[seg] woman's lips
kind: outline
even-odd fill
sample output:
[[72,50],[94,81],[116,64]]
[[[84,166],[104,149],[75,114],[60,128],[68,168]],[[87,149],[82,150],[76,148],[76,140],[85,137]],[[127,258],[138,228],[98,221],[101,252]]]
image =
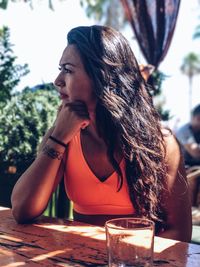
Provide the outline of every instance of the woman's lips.
[[62,100],[70,98],[68,96],[68,95],[60,93],[60,99]]

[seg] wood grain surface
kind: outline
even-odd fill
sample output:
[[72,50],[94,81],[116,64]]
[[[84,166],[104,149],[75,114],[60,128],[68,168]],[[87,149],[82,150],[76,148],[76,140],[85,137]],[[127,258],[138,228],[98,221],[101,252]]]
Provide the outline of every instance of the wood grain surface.
[[[20,225],[16,223],[12,215],[11,210],[7,209],[0,209],[0,267],[37,266],[74,266],[78,267],[87,266],[107,266],[107,257],[105,235],[105,229],[103,228],[71,221],[46,217],[40,217],[32,224],[24,224]],[[154,248],[154,266],[171,267],[200,267],[200,246],[198,245],[167,239],[155,237]]]

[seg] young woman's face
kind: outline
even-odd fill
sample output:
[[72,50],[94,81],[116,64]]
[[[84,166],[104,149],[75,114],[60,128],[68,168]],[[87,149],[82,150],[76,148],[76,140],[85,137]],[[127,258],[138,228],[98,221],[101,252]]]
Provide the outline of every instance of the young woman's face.
[[76,100],[83,101],[87,106],[88,110],[94,111],[96,104],[96,97],[94,93],[92,80],[88,75],[85,70],[80,56],[75,46],[73,45],[68,45],[65,49],[60,60],[59,66],[60,72],[56,79],[54,83],[58,89],[58,91],[60,94],[60,98],[65,102],[72,102]]

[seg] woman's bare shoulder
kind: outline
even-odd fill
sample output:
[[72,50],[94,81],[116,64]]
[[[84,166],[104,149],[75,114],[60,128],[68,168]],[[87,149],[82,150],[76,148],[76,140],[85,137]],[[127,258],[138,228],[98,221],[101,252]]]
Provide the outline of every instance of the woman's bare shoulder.
[[179,180],[185,180],[186,178],[183,155],[181,150],[180,145],[172,131],[164,128],[163,132],[166,154],[165,153],[165,158],[167,166],[168,173],[167,177],[168,183],[169,188],[172,187],[175,182]]
[[171,129],[167,128],[162,128],[162,132],[164,140],[166,151],[166,156],[168,156],[172,154],[173,153],[177,153],[179,156],[180,152],[180,145],[176,137],[172,131]]
[[183,160],[183,156],[182,154],[180,145],[176,137],[173,132],[170,129],[164,128],[162,130],[164,141],[166,154],[165,155],[167,164],[169,168],[177,168]]

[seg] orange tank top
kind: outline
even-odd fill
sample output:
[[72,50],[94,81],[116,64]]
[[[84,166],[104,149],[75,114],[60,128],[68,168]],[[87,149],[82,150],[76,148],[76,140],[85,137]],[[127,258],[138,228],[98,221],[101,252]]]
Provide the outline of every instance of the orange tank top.
[[123,215],[134,214],[135,211],[131,202],[128,191],[128,187],[125,175],[125,163],[123,159],[120,164],[123,177],[123,185],[120,191],[117,193],[118,185],[118,176],[116,172],[114,172],[103,182],[98,179],[94,174],[87,163],[85,159],[83,154],[82,149],[80,138],[80,132],[70,142],[68,148],[68,153],[66,165],[65,178],[65,189],[69,198],[73,203],[73,207],[75,211],[82,214],[95,215],[99,214],[116,215]]

